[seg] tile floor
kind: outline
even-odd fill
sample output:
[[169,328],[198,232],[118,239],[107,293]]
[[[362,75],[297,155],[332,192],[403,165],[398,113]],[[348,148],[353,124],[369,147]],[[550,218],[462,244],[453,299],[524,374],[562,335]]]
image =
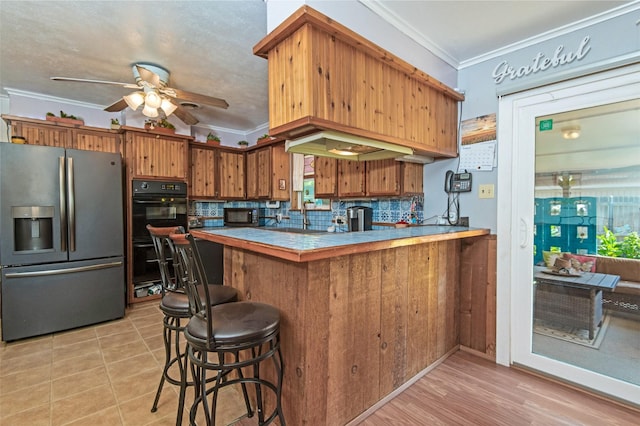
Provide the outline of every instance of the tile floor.
[[[56,426],[61,425],[175,425],[178,396],[177,387],[165,383],[157,413],[150,412],[164,362],[164,348],[162,338],[162,317],[157,300],[136,305],[128,309],[124,318],[106,323],[9,343],[0,342],[0,425]],[[218,424],[231,424],[245,413],[241,397],[231,388],[227,388],[219,410]],[[190,390],[187,396],[187,408],[192,399]],[[182,424],[188,425],[188,412]]]

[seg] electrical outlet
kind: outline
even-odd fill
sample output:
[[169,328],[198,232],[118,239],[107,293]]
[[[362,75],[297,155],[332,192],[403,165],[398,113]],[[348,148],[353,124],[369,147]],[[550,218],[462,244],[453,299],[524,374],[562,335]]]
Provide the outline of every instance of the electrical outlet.
[[479,191],[478,189],[479,198],[484,199],[488,199],[493,198],[495,197],[494,190],[494,185],[492,184],[486,184],[482,185],[479,185]]

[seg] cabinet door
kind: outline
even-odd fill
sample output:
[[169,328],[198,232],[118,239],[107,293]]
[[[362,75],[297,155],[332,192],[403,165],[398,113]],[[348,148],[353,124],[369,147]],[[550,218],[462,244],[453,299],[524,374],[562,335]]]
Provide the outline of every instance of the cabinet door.
[[272,179],[271,170],[272,166],[271,147],[267,147],[247,152],[246,157],[247,161],[246,166],[247,184],[246,182],[247,194],[247,199],[270,199],[272,192]]
[[285,144],[280,144],[271,146],[271,159],[270,174],[271,192],[269,200],[290,201],[290,185],[289,183],[291,174],[290,167],[290,154],[285,151]]
[[186,179],[188,163],[187,159],[188,153],[188,146],[187,141],[176,138],[165,138],[157,135],[129,132],[127,136],[127,157],[130,170],[130,177],[156,177],[177,178]]
[[379,196],[400,195],[400,181],[401,163],[393,159],[366,161],[366,191],[368,196]]
[[73,130],[73,138],[72,147],[75,149],[115,153],[121,153],[120,138],[120,134],[109,131],[98,131],[82,129]]
[[12,125],[12,135],[17,135],[25,137],[27,143],[33,145],[51,146],[55,147],[70,148],[72,147],[70,129],[53,125],[28,123],[24,122],[14,122]]
[[225,151],[219,150],[217,158],[217,173],[219,189],[218,192],[218,198],[225,199],[245,199],[245,157],[244,152],[237,152]]
[[345,160],[338,160],[338,196],[342,197],[345,196],[349,197],[354,196],[365,196],[365,162]]
[[216,198],[217,194],[215,184],[215,149],[198,148],[192,147],[191,150],[190,188],[190,198]]
[[327,157],[314,157],[314,176],[315,194],[316,198],[328,198],[337,196],[338,159]]
[[401,195],[424,195],[423,184],[423,179],[424,165],[422,164],[416,163],[400,162],[402,175],[401,179],[402,185],[402,191]]

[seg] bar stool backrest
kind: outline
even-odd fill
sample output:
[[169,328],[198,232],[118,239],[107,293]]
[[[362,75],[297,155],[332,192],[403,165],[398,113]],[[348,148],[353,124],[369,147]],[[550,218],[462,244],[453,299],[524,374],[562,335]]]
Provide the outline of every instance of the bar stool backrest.
[[[146,227],[152,238],[158,262],[162,282],[163,294],[167,291],[172,291],[181,290],[183,286],[183,280],[175,278],[183,276],[176,273],[175,256],[175,251],[173,242],[169,236],[172,233],[184,233],[184,229],[182,226],[166,227],[154,227],[148,224]],[[174,269],[173,273],[170,269]]]
[[170,235],[176,254],[177,273],[185,277],[185,291],[189,300],[189,304],[192,316],[197,316],[204,319],[207,325],[207,341],[213,343],[212,332],[212,321],[208,311],[211,304],[211,297],[209,291],[209,286],[203,264],[195,241],[192,235],[187,233],[174,233]]

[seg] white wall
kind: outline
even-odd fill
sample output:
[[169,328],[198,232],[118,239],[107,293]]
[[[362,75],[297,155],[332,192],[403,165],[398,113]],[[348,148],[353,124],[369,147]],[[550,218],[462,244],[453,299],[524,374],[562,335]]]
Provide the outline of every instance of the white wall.
[[[640,16],[640,4],[636,4],[563,29],[553,34],[542,35],[526,45],[518,46],[516,50],[498,52],[479,62],[462,67],[459,72],[458,87],[465,90],[465,100],[462,110],[462,120],[498,112],[498,95],[544,85],[628,63],[640,61],[640,30],[636,22]],[[585,36],[589,36],[590,51],[580,60],[564,66],[553,67],[515,80],[506,80],[499,84],[495,82],[492,76],[495,67],[505,60],[517,67],[531,64],[534,57],[540,52],[550,57],[560,45],[564,46],[564,52],[574,52]],[[478,172],[473,175],[474,190],[470,193],[461,195],[461,215],[470,217],[471,226],[491,228],[492,234],[496,232],[497,200],[478,200],[477,190],[479,183],[496,183],[496,196],[500,197],[497,186],[497,169],[491,172]],[[442,180],[442,165],[426,165],[425,172],[425,188],[432,182]],[[436,189],[434,196],[436,208],[430,202],[425,208],[425,217],[439,211],[439,205],[445,206],[445,193],[439,194]],[[498,158],[498,167],[504,164],[504,159]],[[513,141],[499,140],[498,143],[513,143]],[[456,163],[448,160],[453,170]],[[497,117],[499,127],[500,117]]]

